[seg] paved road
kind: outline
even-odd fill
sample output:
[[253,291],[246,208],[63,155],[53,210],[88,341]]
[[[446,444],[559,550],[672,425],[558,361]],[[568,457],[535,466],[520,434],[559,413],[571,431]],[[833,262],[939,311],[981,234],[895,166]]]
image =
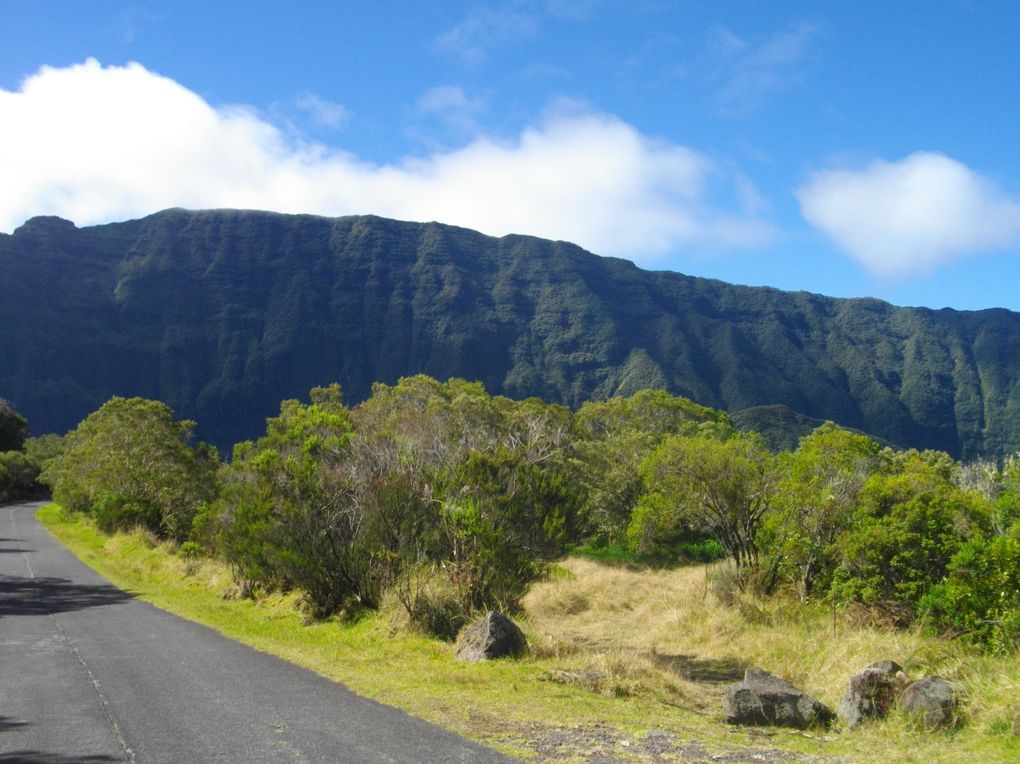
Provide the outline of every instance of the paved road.
[[0,507],[0,761],[57,764],[123,761],[156,762],[507,762],[506,758],[389,707],[356,696],[341,685],[227,639],[213,631],[164,612],[117,589],[75,559],[33,519],[37,504]]

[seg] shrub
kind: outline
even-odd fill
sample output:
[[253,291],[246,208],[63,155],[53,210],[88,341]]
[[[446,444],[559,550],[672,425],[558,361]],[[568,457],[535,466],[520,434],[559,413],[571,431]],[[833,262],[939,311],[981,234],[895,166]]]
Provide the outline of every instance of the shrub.
[[28,436],[28,424],[26,419],[13,409],[9,402],[0,397],[0,452],[7,451],[21,451]]
[[413,628],[421,633],[447,641],[455,640],[459,632],[470,622],[473,611],[463,592],[459,590],[439,566],[426,564],[402,573],[393,584],[392,588],[404,609]]
[[194,541],[186,541],[180,545],[177,555],[186,560],[195,560],[205,555],[205,549],[201,544]]
[[[223,488],[217,508],[215,543],[235,569],[235,575],[244,588],[251,589],[253,584],[283,588],[293,587],[302,591],[314,617],[326,617],[348,607],[375,606],[381,594],[379,546],[369,531],[373,528],[347,469],[350,465],[352,428],[347,408],[342,405],[339,386],[312,389],[310,406],[291,399],[281,404],[280,416],[267,420],[266,435],[255,443],[237,444],[230,468],[225,471]],[[213,521],[205,511],[199,517],[196,533],[208,538]]]
[[0,452],[0,501],[19,500],[37,498],[45,495],[45,487],[38,482],[40,471],[39,466],[27,454],[17,451]]
[[960,490],[949,481],[952,463],[946,455],[935,452],[906,452],[896,455],[886,472],[871,477],[861,494],[861,505],[855,514],[853,526],[837,538],[832,548],[840,565],[834,575],[834,591],[838,597],[868,605],[888,601],[915,608],[931,587],[942,581],[953,556],[970,539],[988,531],[991,527],[989,505],[980,495]]
[[62,451],[50,459],[42,474],[42,480],[52,486],[55,501],[71,511],[90,512],[97,510],[103,513],[103,523],[112,528],[137,520],[161,536],[180,541],[188,536],[194,516],[202,502],[211,500],[217,491],[216,474],[218,458],[214,450],[202,443],[193,448],[187,445],[195,424],[189,421],[175,421],[171,410],[162,403],[138,398],[127,399],[115,397],[83,421],[66,439]]
[[104,492],[93,503],[90,509],[98,527],[104,532],[110,534],[140,527],[153,532],[158,532],[160,527],[160,514],[158,508],[138,497],[108,492]]
[[1014,533],[989,539],[973,539],[960,548],[950,561],[945,580],[931,589],[919,604],[921,609],[938,627],[964,636],[970,641],[983,645],[996,652],[1014,652],[1020,645],[1020,522]]

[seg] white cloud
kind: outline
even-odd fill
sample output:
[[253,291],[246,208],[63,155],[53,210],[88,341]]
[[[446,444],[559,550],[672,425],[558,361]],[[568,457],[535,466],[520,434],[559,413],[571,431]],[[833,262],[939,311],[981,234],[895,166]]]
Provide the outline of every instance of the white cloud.
[[469,97],[462,88],[452,85],[443,85],[428,88],[417,101],[417,111],[421,116],[437,121],[445,127],[447,132],[461,138],[478,134],[480,129],[476,118],[485,110],[485,99]]
[[498,8],[483,6],[476,9],[464,20],[445,32],[433,41],[432,48],[435,52],[454,56],[466,64],[476,65],[484,61],[492,49],[535,37],[540,27],[538,16],[533,14],[507,7]]
[[708,43],[712,69],[711,78],[717,81],[716,99],[720,109],[727,114],[742,116],[762,106],[769,97],[793,84],[800,76],[803,64],[818,34],[818,28],[812,23],[800,23],[762,40],[751,43],[725,28],[715,29]]
[[425,91],[418,101],[418,109],[425,113],[436,113],[443,114],[451,111],[460,112],[476,112],[480,107],[480,102],[469,98],[461,87],[450,85],[443,85],[431,88]]
[[331,129],[340,129],[348,120],[350,115],[347,109],[343,105],[326,100],[313,93],[305,93],[294,102],[297,107],[308,114],[317,125]]
[[971,254],[1010,247],[1020,242],[1020,203],[1008,197],[989,180],[955,160],[938,153],[918,152],[897,162],[875,161],[862,170],[830,170],[817,173],[797,193],[803,216],[832,239],[836,245],[860,261],[873,275],[886,279],[931,273],[937,266]]
[[480,137],[458,149],[383,165],[364,163],[352,155],[314,143],[295,143],[248,108],[214,108],[190,90],[137,64],[105,68],[91,60],[65,69],[43,68],[16,92],[0,92],[0,230],[10,231],[30,216],[54,213],[83,225],[135,217],[173,206],[193,208],[252,208],[333,216],[366,213],[413,220],[438,220],[495,234],[522,233],[572,241],[602,254],[622,256],[647,264],[685,247],[752,247],[770,236],[770,228],[752,215],[727,211],[713,202],[713,186],[732,194],[735,182],[691,149],[650,139],[615,117],[580,111],[555,112],[507,143]]

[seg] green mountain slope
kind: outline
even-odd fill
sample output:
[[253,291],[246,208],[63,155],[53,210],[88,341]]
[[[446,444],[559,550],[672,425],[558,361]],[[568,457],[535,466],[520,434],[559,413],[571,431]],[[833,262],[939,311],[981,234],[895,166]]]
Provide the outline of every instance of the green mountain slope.
[[368,396],[371,383],[419,372],[481,380],[491,392],[517,397],[535,395],[570,405],[658,386],[710,406],[736,411],[761,406],[786,407],[806,418],[833,420],[898,444],[938,448],[963,458],[1020,450],[1020,315],[1002,309],[974,312],[897,308],[876,300],[838,300],[810,294],[742,287],[673,273],[644,271],[623,260],[598,257],[570,244],[520,236],[494,238],[446,225],[404,223],[372,217],[326,218],[251,212],[170,210],[139,220],[79,229],[57,218],[33,218],[11,235],[0,235],[0,393],[28,418],[35,433],[66,430],[114,394],[156,397],[200,424],[200,435],[222,446],[255,435],[283,398],[304,396],[311,386],[339,380],[351,404]]

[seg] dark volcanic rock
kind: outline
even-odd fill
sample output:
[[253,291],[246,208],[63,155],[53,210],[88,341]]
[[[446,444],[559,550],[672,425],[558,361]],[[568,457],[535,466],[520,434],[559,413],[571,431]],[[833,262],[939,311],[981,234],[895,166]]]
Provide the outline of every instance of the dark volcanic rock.
[[456,659],[466,662],[475,662],[519,655],[526,649],[527,644],[523,633],[509,618],[496,611],[490,611],[487,615],[469,627],[462,637],[456,653]]
[[955,726],[958,720],[958,692],[950,682],[939,677],[927,676],[909,685],[904,691],[899,700],[899,707],[907,715],[919,719],[927,729]]
[[846,692],[837,707],[836,712],[840,720],[851,729],[868,719],[880,719],[885,717],[894,704],[898,687],[896,676],[902,671],[897,663],[890,661],[884,661],[865,668],[858,672],[850,678]]
[[827,726],[835,716],[828,707],[787,682],[760,669],[752,668],[747,670],[743,681],[732,685],[727,689],[724,701],[724,711],[727,722],[734,724],[781,726],[802,729],[817,725]]

